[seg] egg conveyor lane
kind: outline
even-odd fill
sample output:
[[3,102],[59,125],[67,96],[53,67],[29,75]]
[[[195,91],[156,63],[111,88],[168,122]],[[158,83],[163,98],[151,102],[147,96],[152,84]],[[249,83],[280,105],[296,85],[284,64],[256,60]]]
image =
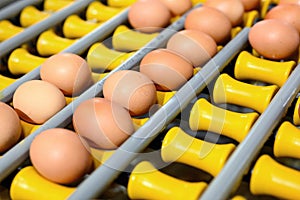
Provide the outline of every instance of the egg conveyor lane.
[[[117,169],[124,169],[130,162],[134,158],[134,154],[127,154],[124,149],[130,152],[140,152],[151,142],[151,138],[163,129],[180,111],[184,107],[210,82],[213,78],[219,74],[229,61],[243,49],[247,41],[249,28],[246,28],[239,34],[227,45],[199,72],[170,99],[167,104],[158,111],[141,128],[136,131],[135,136],[127,140],[113,155],[107,162],[107,165],[114,163],[118,163]],[[261,134],[263,139],[267,138],[265,131],[274,127],[278,120],[276,117],[282,116],[285,110],[298,92],[299,88],[294,89],[290,86],[299,85],[297,73],[299,67],[298,66],[283,87],[274,98],[271,104],[258,120],[256,123],[261,128],[256,128]],[[107,167],[103,165],[96,170],[89,178],[80,185],[70,199],[86,198],[91,198],[102,192],[111,181],[118,175],[119,171]],[[182,29],[183,25],[184,17],[169,27],[156,38],[149,43],[146,47],[136,52],[134,56],[130,58],[122,64],[116,69],[112,71],[113,72],[125,69],[131,69],[133,65],[137,63],[142,57],[152,49],[158,47],[168,38],[172,35],[174,31]],[[19,165],[26,156],[29,144],[26,145],[26,141],[30,143],[31,139],[27,139],[20,144],[14,150],[9,152],[11,158],[9,158],[9,154],[0,159],[0,163],[8,162],[7,168]],[[32,135],[38,134],[43,130],[53,127],[61,126],[72,114],[71,106],[69,105],[35,132]],[[95,92],[100,93],[105,79],[104,78],[71,103],[72,106],[76,106],[82,101],[90,98],[94,96]],[[97,31],[95,30],[82,40],[82,43],[79,41],[65,51],[75,52],[82,48],[83,44],[89,38]],[[238,149],[246,149],[255,152],[264,141],[257,140],[254,147],[246,145],[244,140]],[[230,191],[232,184],[237,180],[236,177],[241,176],[244,168],[253,158],[248,161],[244,159],[243,169],[237,170],[237,174],[233,179],[231,184],[221,196],[226,196],[225,193]],[[101,30],[111,27],[113,18],[104,29],[105,25],[104,23]],[[126,18],[126,11],[118,16],[122,19]],[[272,119],[267,122],[260,119],[262,118]],[[99,175],[104,180],[99,183],[98,179]],[[137,140],[137,138],[147,138],[144,140]],[[9,91],[5,97],[9,99]],[[274,113],[268,114],[272,108]],[[240,156],[243,157],[243,154],[234,153]],[[88,197],[86,191],[89,191],[90,197]],[[248,140],[254,140],[251,136]],[[273,115],[273,118],[269,118],[271,114]],[[98,187],[94,187],[96,182]],[[212,187],[221,187],[217,185]],[[262,127],[270,127],[265,129]],[[0,168],[2,172],[3,168]],[[252,130],[256,127],[255,125]]]

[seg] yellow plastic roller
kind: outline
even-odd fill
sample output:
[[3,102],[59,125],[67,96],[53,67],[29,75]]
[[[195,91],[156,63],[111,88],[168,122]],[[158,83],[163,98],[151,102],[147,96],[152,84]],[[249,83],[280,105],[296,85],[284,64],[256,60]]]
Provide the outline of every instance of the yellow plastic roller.
[[23,27],[19,27],[11,23],[11,22],[7,20],[3,20],[1,21],[0,22],[0,42],[1,42],[14,36],[19,33],[23,31],[24,29]]
[[131,5],[137,1],[138,0],[107,0],[107,4],[112,7],[127,7]]
[[213,98],[215,103],[226,103],[233,104],[245,107],[250,108],[260,113],[262,113],[267,107],[271,101],[276,92],[278,91],[279,87],[275,85],[263,86],[254,85],[242,82],[234,79],[227,74],[221,74],[218,78],[214,86],[213,94]]
[[285,120],[281,125],[277,131],[273,149],[275,157],[291,157],[300,159],[300,129],[289,122]]
[[114,16],[123,10],[125,8],[120,8],[107,6],[98,1],[94,1],[87,7],[86,14],[86,19],[88,20],[92,20],[100,22],[106,21]]
[[44,0],[44,10],[47,11],[54,12],[59,10],[67,6],[68,6],[74,2],[74,0]]
[[8,68],[11,73],[15,75],[19,75],[28,73],[29,72],[42,64],[46,59],[46,58],[41,57],[31,54],[27,49],[23,48],[17,48],[11,53],[8,59]]
[[257,10],[254,10],[246,12],[243,14],[243,21],[244,27],[252,27],[256,20],[259,19],[259,12]]
[[203,130],[210,131],[221,134],[240,142],[244,139],[250,130],[252,126],[255,122],[259,115],[259,114],[255,112],[249,113],[240,113],[227,110],[213,105],[203,98],[201,98],[194,104],[190,112],[189,123],[191,129],[195,131],[198,130]]
[[60,52],[68,47],[78,40],[73,39],[69,39],[58,36],[53,29],[49,29],[41,34],[38,39],[36,44],[37,48],[39,54],[43,56],[48,56],[53,55]]
[[33,124],[23,121],[24,120],[20,120],[22,129],[22,136],[25,137],[29,136],[32,133],[42,125],[39,125]]
[[162,106],[170,99],[175,95],[176,91],[159,91],[155,92],[157,93],[157,104],[161,105]]
[[216,176],[221,170],[235,148],[235,145],[230,143],[228,144],[216,144],[204,141],[193,137],[184,132],[183,130],[178,127],[172,127],[168,132],[162,142],[161,154],[163,161],[168,162],[177,162],[186,164],[195,167],[204,171],[212,175],[212,176]]
[[235,78],[241,80],[255,80],[260,81],[271,84],[274,84],[280,87],[285,83],[292,71],[296,65],[296,61],[291,61],[279,62],[268,60],[256,57],[246,51],[242,51],[239,55],[236,61],[235,66],[234,72],[235,74]]
[[50,14],[46,12],[38,10],[36,7],[32,6],[27,6],[21,11],[20,16],[20,23],[22,27],[28,27],[50,16]]
[[20,170],[13,180],[10,189],[10,197],[14,200],[26,199],[35,200],[64,200],[74,192],[75,188],[68,187],[54,183],[46,179],[39,174],[31,165]]
[[296,102],[296,104],[294,108],[293,119],[293,124],[297,126],[299,126],[300,124],[299,110],[300,102],[300,98],[298,98]]
[[121,51],[127,51],[125,52],[131,51],[135,51],[143,47],[144,46],[159,34],[157,33],[142,33],[138,31],[129,29],[128,27],[124,25],[119,25],[115,30],[112,37],[112,44],[114,49]]
[[252,172],[250,183],[250,190],[252,194],[259,195],[270,195],[276,197],[280,199],[300,199],[300,171],[290,168],[281,164],[277,162],[268,155],[262,155],[257,161]]
[[189,199],[194,200],[198,199],[207,186],[206,182],[189,182],[174,178],[159,171],[149,162],[145,161],[138,163],[132,172],[129,179],[127,191],[130,199],[141,199],[164,200],[169,199],[176,200]]
[[77,15],[69,15],[71,16],[67,17],[63,25],[63,33],[65,37],[70,38],[78,38],[82,37],[90,32],[103,23],[98,23],[90,21],[86,21],[82,19]]
[[126,53],[107,48],[104,44],[100,43],[95,43],[95,44],[91,46],[88,52],[87,56],[87,60],[89,67],[95,71],[100,71],[100,72],[108,70],[110,71],[116,68],[117,67],[131,56],[135,53],[134,52],[128,53]]
[[0,90],[2,90],[7,87],[11,84],[15,82],[16,80],[16,79],[4,76],[0,74]]

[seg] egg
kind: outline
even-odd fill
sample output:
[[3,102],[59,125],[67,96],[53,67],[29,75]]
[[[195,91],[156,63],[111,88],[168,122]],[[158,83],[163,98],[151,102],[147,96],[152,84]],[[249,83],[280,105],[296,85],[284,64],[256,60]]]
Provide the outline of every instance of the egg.
[[287,4],[296,4],[300,5],[300,0],[279,0],[279,1],[278,5]]
[[90,86],[91,86],[93,82],[91,70],[86,62],[83,58],[78,55],[70,53],[60,53],[54,55],[50,57],[41,65],[40,74],[42,80],[47,81],[53,84],[59,88],[66,96],[77,96],[85,90]]
[[203,32],[209,35],[215,40],[217,44],[223,44],[227,42],[230,38],[231,34],[231,27],[232,29],[231,23],[229,19],[225,14],[218,10],[214,8],[203,6],[198,8],[194,9],[187,15],[184,26],[186,30],[198,30]]
[[129,8],[128,16],[128,20],[132,27],[142,32],[149,33],[160,31],[163,28],[167,26],[170,22],[171,17],[171,13],[167,7],[158,0],[140,0],[136,2]]
[[204,4],[204,6],[212,7],[224,13],[229,19],[233,27],[236,26],[240,25],[242,23],[244,11],[244,6],[241,0],[207,0]]
[[287,4],[283,4],[281,5],[276,6],[273,8],[266,14],[265,19],[276,19],[284,21],[293,25],[298,31],[300,35],[300,5]]
[[245,11],[249,11],[254,10],[259,8],[260,4],[260,0],[241,0],[242,4],[243,4],[244,8]]
[[145,55],[140,64],[140,72],[144,74],[150,78],[156,85],[158,90],[166,91],[173,90],[177,89],[185,83],[186,83],[188,79],[192,77],[193,73],[193,67],[192,63],[187,60],[183,57],[176,53],[170,50],[166,49],[157,49],[152,51]]
[[257,23],[250,29],[249,36],[249,41],[251,45],[260,55],[270,59],[279,60],[284,59],[288,59],[292,56],[298,51],[299,45],[299,34],[297,30],[291,25],[280,20],[272,19],[267,19],[269,20],[264,20]]
[[6,104],[2,102],[0,102],[0,153],[3,153],[17,143],[21,135],[22,130],[19,117],[13,108]]
[[111,101],[115,102],[128,109],[132,117],[133,116],[137,116],[142,115],[149,111],[150,107],[156,102],[156,88],[153,82],[145,75],[139,72],[131,70],[123,70],[116,72],[109,76],[104,83],[103,88],[103,94],[105,98]]
[[192,63],[194,67],[200,67],[202,66],[211,58],[217,53],[217,45],[213,38],[207,34],[203,32],[195,30],[183,30],[176,33],[168,40],[167,45],[167,49],[169,49],[179,54],[184,57]]
[[85,174],[89,173],[92,167],[92,157],[90,153],[89,146],[73,131],[61,128],[52,128],[42,132],[34,138],[30,146],[29,154],[32,164],[37,171],[44,177],[53,182],[61,184],[70,184],[80,180]]
[[171,12],[173,16],[181,15],[185,13],[187,11],[192,8],[192,1],[190,0],[160,0]]
[[32,80],[24,83],[19,86],[16,90],[13,96],[13,106],[16,111],[21,119],[30,123],[38,124],[42,124],[63,108],[66,104],[65,98],[62,92],[54,85],[48,82],[40,80]]
[[118,148],[134,131],[133,123],[130,115],[127,109],[116,103],[108,100],[104,98],[97,97],[84,101],[75,109],[73,116],[73,123],[75,131],[83,138],[86,140],[91,147],[102,149],[109,149],[109,150]]

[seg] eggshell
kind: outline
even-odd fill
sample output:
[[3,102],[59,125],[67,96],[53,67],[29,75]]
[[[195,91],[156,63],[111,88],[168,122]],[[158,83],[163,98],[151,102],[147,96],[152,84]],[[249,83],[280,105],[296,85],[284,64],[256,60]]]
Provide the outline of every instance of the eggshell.
[[85,101],[80,104],[75,110],[73,117],[73,123],[75,130],[80,136],[86,140],[91,147],[103,149],[116,149],[120,145],[134,132],[134,128],[132,120],[130,115],[127,109],[118,104],[103,98],[96,97]]
[[91,70],[86,62],[83,58],[78,55],[70,53],[60,53],[54,55],[50,57],[41,65],[40,74],[42,80],[47,81],[53,84],[59,88],[67,96],[75,96],[79,94],[85,90],[90,86],[91,86],[93,82]]
[[30,123],[38,124],[42,124],[59,111],[66,105],[66,101],[64,96],[62,92],[58,88],[52,84],[48,82],[40,80],[32,80],[24,83],[17,88],[13,96],[13,106],[16,111],[21,119]]
[[240,25],[243,19],[244,10],[244,6],[241,1],[242,0],[207,0],[204,4],[204,6],[212,7],[224,13],[229,19],[233,27],[236,26]]
[[300,0],[280,0],[278,4],[278,5],[287,4],[296,4],[300,5]]
[[105,98],[109,100],[117,103],[121,105],[129,110],[132,116],[136,116],[144,114],[149,111],[150,107],[156,102],[156,88],[153,82],[145,75],[139,72],[131,70],[122,70],[117,72],[116,72],[107,78],[103,86],[103,94]]
[[140,0],[136,2],[130,7],[128,14],[128,18],[129,22],[133,28],[137,29],[142,32],[148,33],[160,31],[161,29],[165,27],[170,23],[171,15],[171,14],[168,8],[158,0]]
[[230,39],[231,29],[232,28],[231,23],[229,19],[225,14],[218,10],[217,9],[205,6],[203,6],[198,8],[194,9],[188,14],[184,25],[185,29],[190,30],[195,30],[202,31],[207,34],[211,36],[216,42],[218,44],[224,44]]
[[70,184],[75,182],[81,179],[85,174],[89,172],[92,166],[92,158],[89,149],[88,145],[73,131],[61,128],[52,128],[54,129],[49,129],[42,132],[34,138],[30,147],[30,151],[29,152],[31,161],[35,169],[43,176],[49,180],[61,184]]
[[196,67],[203,66],[205,63],[217,53],[217,45],[213,38],[207,34],[203,32],[195,30],[183,30],[174,34],[168,41],[167,45],[167,49],[169,49],[181,55],[191,62],[195,68]]
[[276,6],[273,8],[266,14],[265,19],[276,19],[284,21],[293,25],[298,31],[300,35],[300,5],[287,4],[283,4],[281,5]]
[[153,82],[157,84],[157,89],[166,91],[171,90],[176,90],[185,83],[186,83],[188,79],[192,77],[193,73],[193,65],[187,60],[178,54],[170,50],[166,49],[156,49],[145,55],[140,64],[140,72],[144,74],[150,78]]
[[243,4],[244,8],[245,11],[249,11],[254,10],[259,8],[260,4],[260,0],[241,0],[242,4]]
[[1,153],[7,150],[17,143],[21,135],[21,127],[20,120],[17,114],[12,107],[2,102],[0,102],[0,151]]
[[252,27],[249,33],[249,41],[252,47],[261,55],[267,58],[277,60],[283,59],[287,59],[298,51],[299,45],[299,34],[297,30],[291,25],[280,20],[272,19],[267,19],[269,20],[264,20],[257,23]]
[[190,0],[160,0],[171,12],[174,16],[179,15],[181,15],[187,11],[192,8],[192,1]]

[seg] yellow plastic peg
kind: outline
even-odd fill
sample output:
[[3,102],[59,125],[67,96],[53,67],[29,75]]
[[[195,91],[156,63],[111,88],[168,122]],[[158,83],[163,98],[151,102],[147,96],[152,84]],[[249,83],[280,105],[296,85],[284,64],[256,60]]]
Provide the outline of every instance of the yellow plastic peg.
[[16,79],[8,77],[5,76],[0,74],[0,90],[2,90],[7,87],[11,84],[15,82],[16,80]]
[[228,144],[216,144],[204,141],[193,137],[184,132],[181,128],[177,127],[172,127],[167,133],[163,140],[161,150],[161,154],[163,161],[168,162],[177,162],[186,164],[202,170],[212,175],[212,176],[216,176],[221,170],[235,148],[235,145],[230,143]]
[[50,13],[43,11],[38,10],[36,7],[32,6],[27,6],[21,11],[20,16],[20,23],[22,27],[28,27],[50,16]]
[[239,55],[236,61],[234,71],[235,78],[239,80],[255,80],[267,83],[276,85],[280,87],[285,83],[292,71],[296,65],[296,61],[290,61],[280,62],[268,60],[256,57],[246,51],[242,51]]
[[3,20],[1,21],[0,22],[0,42],[1,42],[12,37],[21,32],[25,29],[22,27],[17,26],[11,23],[11,22],[7,20]]
[[226,103],[233,104],[244,107],[250,108],[260,113],[262,113],[267,107],[276,93],[278,91],[279,87],[275,85],[264,86],[254,85],[239,81],[235,79],[224,73],[220,75],[215,83],[213,93],[213,99],[215,103]]
[[44,9],[45,11],[54,12],[64,8],[64,7],[68,6],[74,2],[74,0],[44,0]]
[[108,20],[123,10],[125,8],[120,8],[107,6],[102,3],[98,1],[94,1],[87,7],[86,14],[86,19],[88,20],[92,20],[100,22],[103,22]]
[[53,55],[60,52],[68,47],[77,41],[76,39],[69,39],[58,36],[53,29],[49,29],[41,34],[38,39],[36,44],[38,53],[43,56],[48,56]]
[[174,200],[191,199],[198,199],[207,186],[207,183],[203,182],[189,182],[181,180],[165,174],[157,170],[149,161],[143,161],[138,163],[132,172],[129,179],[127,191],[130,199],[142,199],[163,200],[170,199]]
[[252,172],[250,183],[250,190],[252,194],[257,195],[270,195],[276,197],[280,199],[300,199],[300,171],[290,168],[279,163],[269,156],[265,154],[260,157],[257,161]]
[[227,110],[213,105],[203,98],[201,98],[194,104],[190,112],[189,123],[191,129],[195,131],[198,130],[203,130],[210,131],[221,134],[240,142],[246,137],[252,126],[255,122],[259,115],[259,114],[255,112],[249,113],[241,113]]
[[300,104],[300,98],[298,98],[295,105],[294,109],[293,118],[293,123],[294,125],[299,126],[300,124],[299,108]]
[[114,49],[116,50],[129,52],[130,51],[134,51],[138,50],[144,46],[159,34],[157,33],[143,33],[136,30],[132,30],[128,28],[128,27],[124,25],[119,25],[115,30],[112,37],[112,44]]
[[120,8],[124,7],[127,7],[131,5],[137,1],[138,0],[107,0],[107,4],[112,7],[122,7]]

